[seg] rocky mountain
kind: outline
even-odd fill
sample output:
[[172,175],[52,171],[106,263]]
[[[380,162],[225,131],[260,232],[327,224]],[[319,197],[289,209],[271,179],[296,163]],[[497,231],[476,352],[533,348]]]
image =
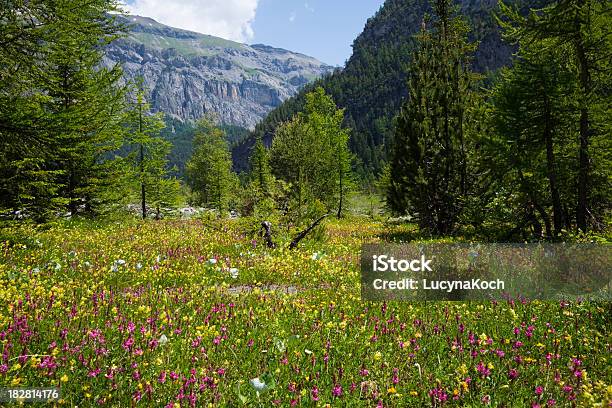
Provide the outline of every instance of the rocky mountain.
[[331,71],[334,68],[305,55],[263,45],[248,45],[226,40],[216,37],[166,26],[150,18],[138,16],[118,16],[117,19],[128,27],[128,36],[115,41],[108,47],[105,58],[105,64],[122,63],[126,80],[132,80],[139,76],[143,78],[148,100],[154,111],[162,111],[171,118],[183,120],[199,118],[208,113],[216,113],[224,124],[252,128],[270,111],[295,94],[306,84]]

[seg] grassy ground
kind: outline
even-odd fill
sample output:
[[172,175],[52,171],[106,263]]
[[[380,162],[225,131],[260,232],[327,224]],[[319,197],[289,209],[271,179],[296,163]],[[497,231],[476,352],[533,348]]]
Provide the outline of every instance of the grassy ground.
[[60,386],[65,406],[273,406],[484,406],[609,406],[612,400],[609,305],[586,303],[564,304],[547,302],[487,303],[368,303],[360,301],[359,254],[360,244],[411,235],[410,227],[387,227],[364,218],[326,222],[324,242],[306,242],[298,251],[268,250],[260,241],[246,234],[243,220],[207,223],[195,220],[174,220],[123,223],[63,225],[42,229],[27,227],[3,231],[4,240],[0,247],[0,386]]

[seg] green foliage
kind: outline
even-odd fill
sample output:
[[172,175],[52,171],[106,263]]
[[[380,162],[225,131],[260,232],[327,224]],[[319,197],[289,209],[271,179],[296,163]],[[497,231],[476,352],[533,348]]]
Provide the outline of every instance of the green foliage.
[[439,0],[434,3],[435,17],[430,21],[424,21],[422,30],[418,36],[418,46],[409,68],[409,98],[398,115],[390,171],[392,176],[387,193],[387,203],[395,213],[417,215],[421,228],[436,235],[452,233],[463,208],[468,187],[467,150],[464,125],[467,108],[471,102],[471,94],[475,78],[470,69],[470,55],[476,47],[467,40],[468,28],[464,21],[453,13],[450,0]]
[[252,163],[251,164],[251,184],[255,191],[255,196],[263,198],[270,196],[271,183],[273,182],[269,161],[269,154],[262,141],[258,140],[255,145],[253,154],[251,158]]
[[610,210],[609,166],[610,132],[610,117],[611,109],[609,101],[610,83],[610,61],[612,61],[612,39],[608,30],[612,22],[612,10],[606,2],[597,0],[569,0],[556,2],[540,10],[533,10],[525,17],[511,7],[502,3],[503,18],[499,20],[506,32],[507,38],[520,44],[521,51],[528,54],[525,49],[532,44],[548,49],[554,49],[563,51],[555,61],[547,63],[568,72],[568,80],[573,82],[573,106],[568,106],[565,114],[578,116],[573,122],[577,125],[577,158],[576,203],[569,208],[576,206],[575,217],[577,227],[584,232],[593,227],[602,227],[604,214]]
[[[570,1],[551,5],[539,11],[532,10],[526,18],[512,7],[501,4],[503,13],[499,19],[506,39],[519,45],[517,56],[512,67],[501,72],[493,87],[488,108],[480,117],[491,119],[477,138],[481,149],[477,166],[483,188],[475,205],[490,226],[495,239],[569,239],[573,227],[605,229],[605,215],[610,211],[611,193],[609,185],[610,171],[609,104],[602,103],[610,83],[609,75],[602,75],[612,55],[610,41],[602,35],[602,30],[612,19],[599,2],[574,3]],[[583,74],[588,74],[589,80],[584,82]]]
[[187,181],[194,194],[194,203],[215,208],[220,212],[236,205],[236,200],[233,194],[237,186],[237,178],[231,170],[231,157],[223,131],[215,126],[205,117],[198,122],[194,140],[194,149],[193,154],[186,167]]
[[[366,184],[377,178],[390,156],[394,129],[394,119],[408,95],[406,66],[410,63],[415,43],[415,36],[418,32],[425,14],[431,11],[428,0],[387,0],[378,12],[366,22],[364,30],[353,43],[353,53],[344,67],[306,87],[296,97],[290,98],[273,111],[259,124],[249,139],[234,148],[238,170],[246,170],[247,159],[258,137],[269,146],[277,128],[304,108],[307,93],[320,86],[333,97],[338,106],[345,109],[345,127],[352,129],[349,146],[357,158],[352,167],[361,180]],[[513,45],[502,41],[499,28],[493,14],[497,9],[497,2],[460,1],[461,10],[472,28],[470,39],[480,45],[474,54],[473,69],[477,72],[486,74],[510,63],[512,54],[515,50]],[[546,3],[550,0],[533,0],[528,3],[534,8]],[[511,3],[522,4],[522,0],[516,0]]]
[[116,10],[116,2],[107,0],[79,1],[62,0],[55,2],[10,2],[3,4],[0,19],[2,23],[0,61],[0,131],[1,135],[0,186],[2,190],[0,205],[4,208],[25,210],[41,221],[67,205],[72,214],[79,212],[95,214],[112,199],[113,186],[118,181],[108,154],[120,145],[120,121],[124,98],[124,90],[119,84],[121,73],[120,67],[106,68],[101,67],[103,47],[118,36],[121,30],[110,13]]
[[[170,169],[170,174],[179,178],[185,178],[185,167],[187,162],[191,156],[193,148],[193,141],[196,128],[195,122],[191,121],[183,121],[165,115],[164,119],[166,126],[161,132],[161,136],[173,145],[168,157],[168,165]],[[225,137],[230,147],[237,145],[249,135],[249,130],[239,126],[223,124],[219,126],[224,132]]]
[[143,218],[147,217],[147,205],[152,206],[156,209],[156,217],[160,217],[160,207],[177,204],[180,199],[180,184],[177,179],[167,177],[168,157],[172,144],[160,136],[161,131],[165,126],[162,113],[150,114],[150,106],[144,99],[144,92],[139,88],[133,98],[132,108],[126,112],[125,120],[127,135],[125,142],[129,150],[126,158],[130,168],[129,176],[135,197],[139,198]]
[[304,110],[277,129],[271,150],[271,164],[274,175],[292,184],[293,199],[289,208],[294,211],[298,219],[303,219],[309,204],[318,202],[323,212],[337,211],[340,216],[350,177],[350,164],[351,156],[348,149],[348,130],[342,126],[344,111],[337,108],[331,96],[325,94],[324,88],[318,88],[307,95]]

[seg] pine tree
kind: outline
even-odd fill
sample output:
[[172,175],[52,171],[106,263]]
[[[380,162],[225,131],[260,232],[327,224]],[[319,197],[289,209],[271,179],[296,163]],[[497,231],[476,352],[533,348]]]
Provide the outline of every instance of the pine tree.
[[437,0],[432,5],[434,12],[433,19],[423,21],[421,32],[417,35],[417,47],[410,65],[408,82],[409,97],[398,115],[390,169],[392,177],[387,195],[387,204],[396,212],[417,215],[421,228],[435,234],[447,234],[452,233],[463,208],[467,192],[467,163],[464,130],[465,113],[471,99],[471,88],[475,78],[470,69],[470,54],[476,47],[467,41],[468,27],[451,6],[450,0]]
[[255,144],[251,158],[251,168],[252,172],[251,176],[258,195],[265,197],[269,195],[270,191],[271,175],[269,161],[269,154],[261,139],[258,139]]

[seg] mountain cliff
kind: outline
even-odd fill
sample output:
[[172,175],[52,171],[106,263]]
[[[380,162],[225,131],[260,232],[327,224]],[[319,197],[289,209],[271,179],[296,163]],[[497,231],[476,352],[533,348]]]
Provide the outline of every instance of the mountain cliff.
[[208,113],[216,113],[223,124],[252,128],[269,112],[295,93],[306,84],[331,71],[334,68],[305,55],[263,45],[247,45],[211,36],[165,26],[150,18],[137,16],[117,16],[118,21],[128,27],[127,36],[112,43],[106,50],[105,64],[122,63],[126,80],[142,77],[149,101],[154,111],[162,111],[171,118],[183,120],[197,119]]

